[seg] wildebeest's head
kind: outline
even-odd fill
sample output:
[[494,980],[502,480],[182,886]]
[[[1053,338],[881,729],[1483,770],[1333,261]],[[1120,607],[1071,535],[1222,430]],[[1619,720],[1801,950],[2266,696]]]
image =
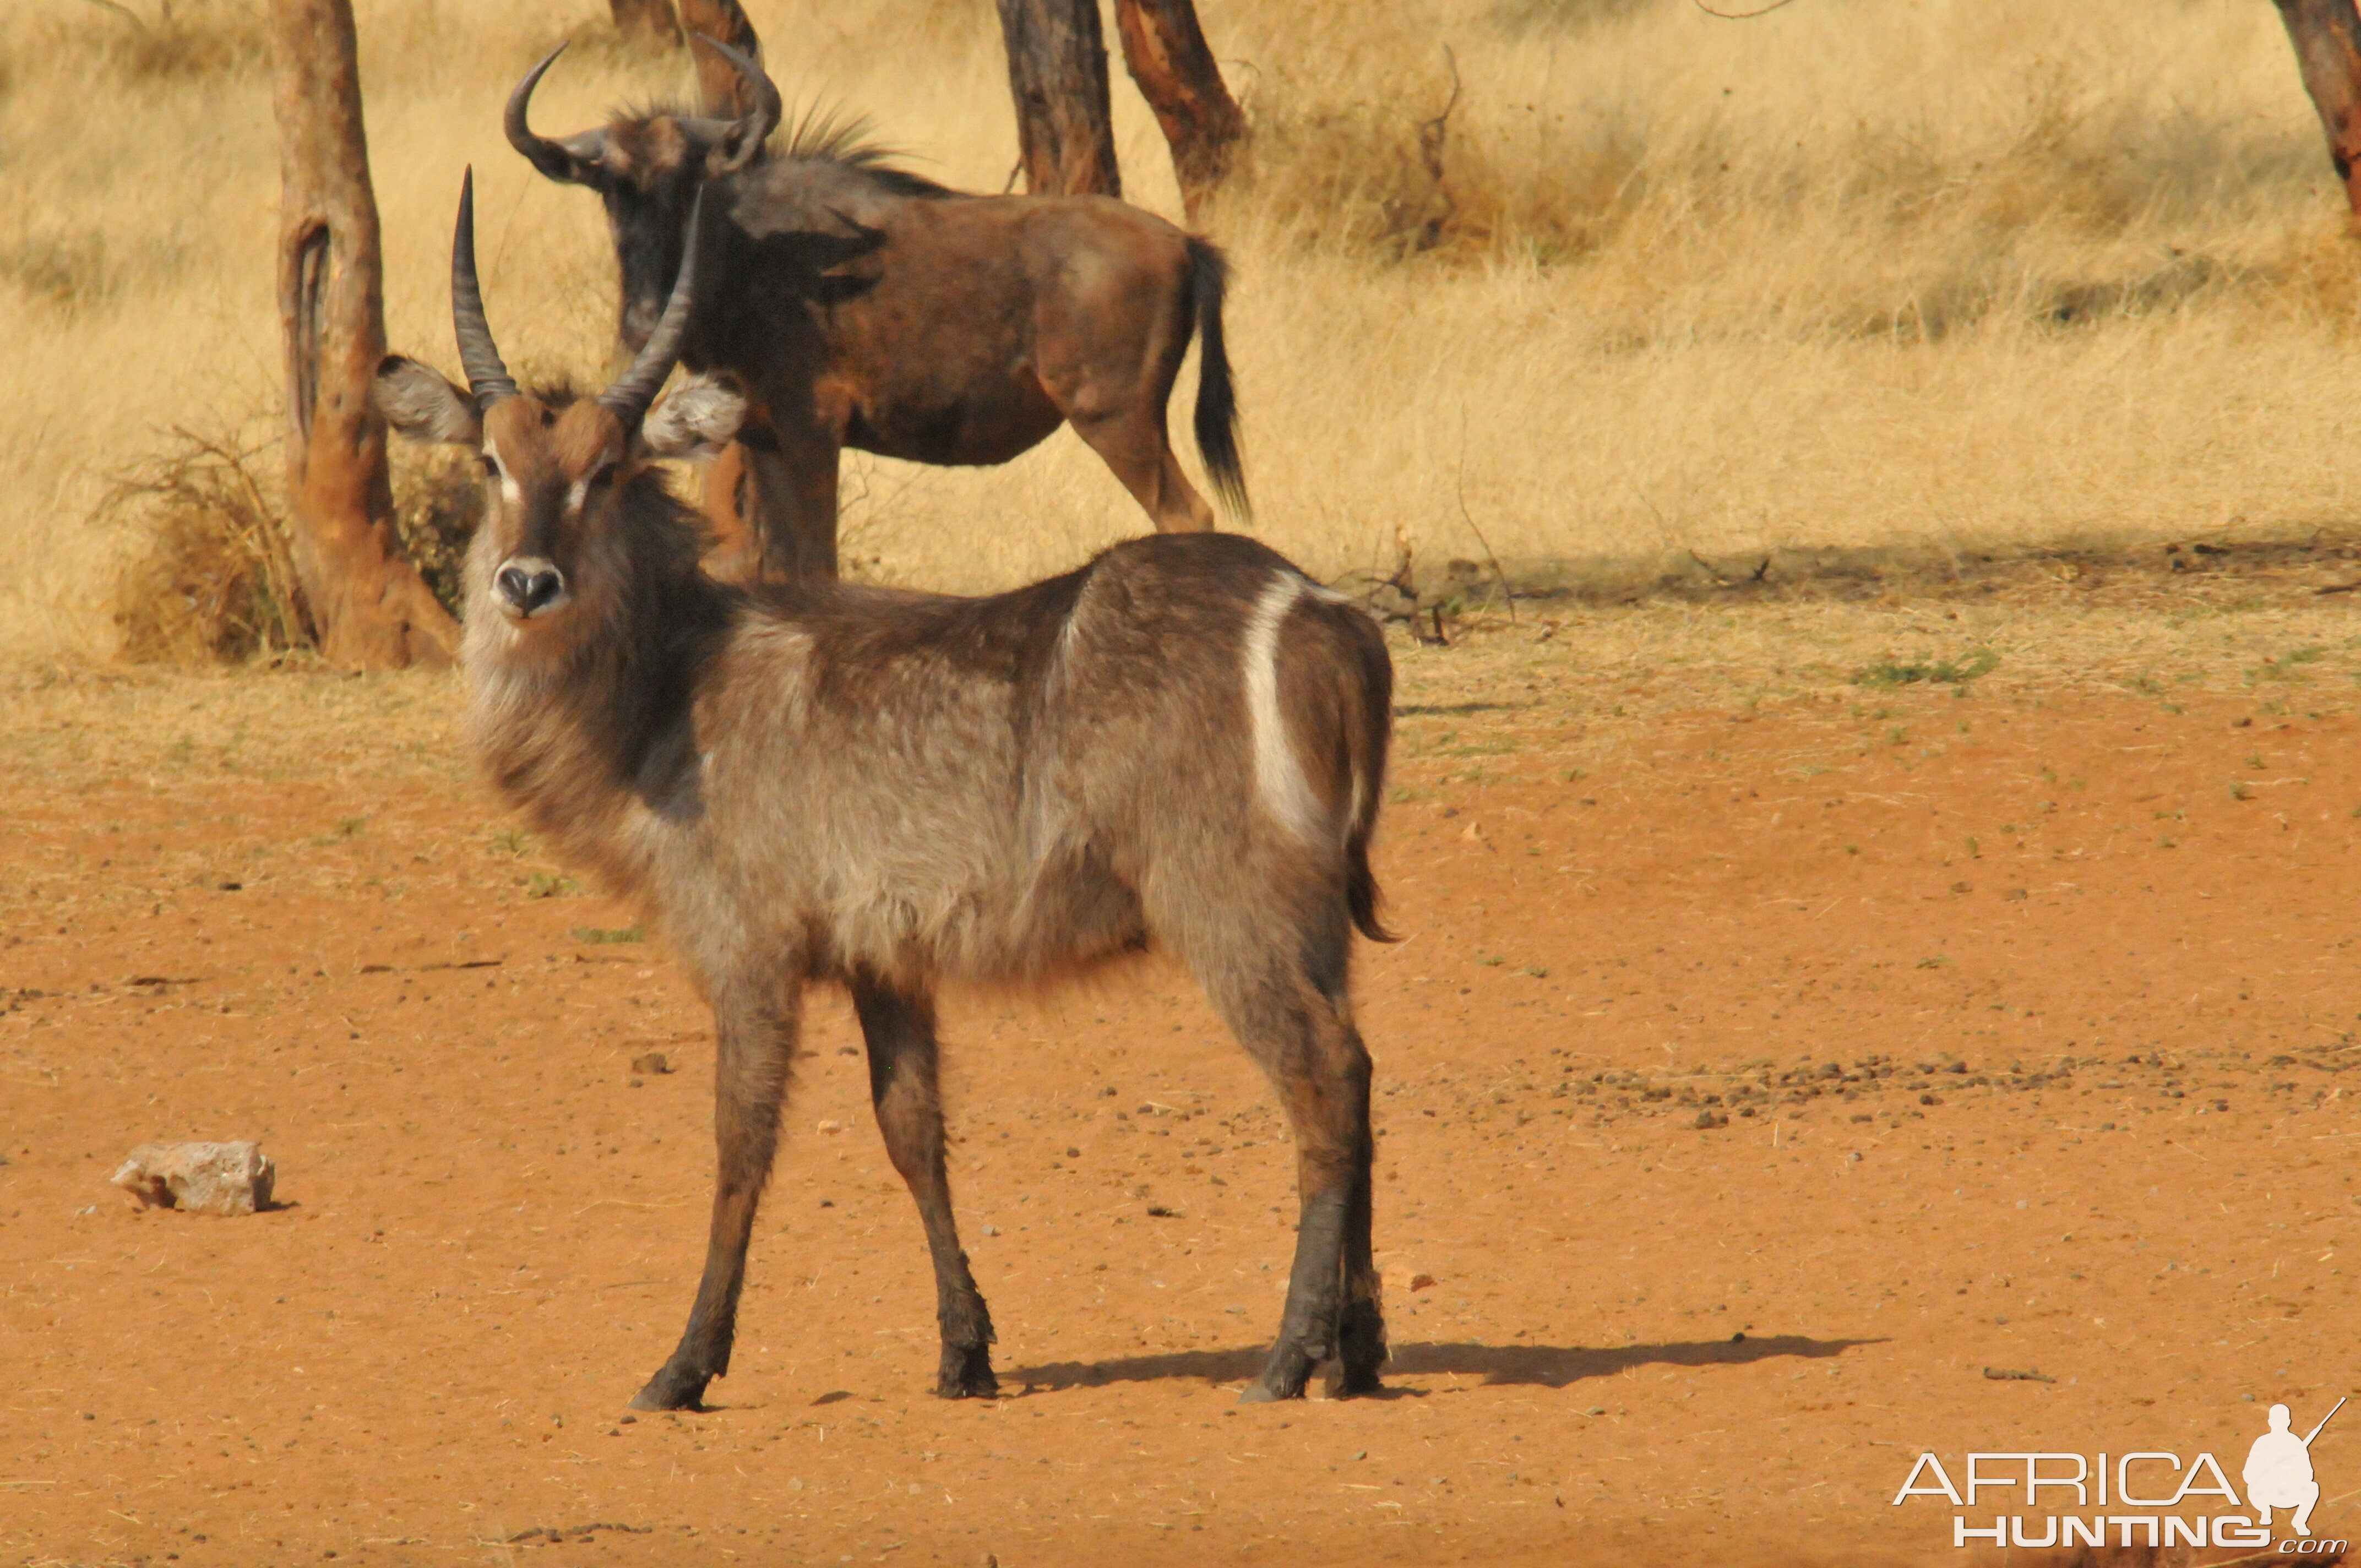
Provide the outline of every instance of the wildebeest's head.
[[[489,504],[467,559],[470,639],[505,624],[511,638],[553,639],[563,647],[609,618],[632,583],[632,565],[654,541],[641,537],[672,526],[672,508],[646,467],[651,456],[708,456],[734,434],[743,400],[715,382],[694,380],[649,411],[678,356],[693,299],[697,250],[693,236],[684,243],[682,266],[664,309],[631,368],[609,389],[590,400],[522,390],[510,376],[486,323],[475,267],[471,170],[461,199],[453,252],[453,318],[468,387],[463,389],[417,360],[390,356],[380,366],[370,394],[373,405],[397,432],[412,439],[474,447],[486,471]],[[696,221],[694,199],[684,228]]]
[[550,180],[584,185],[598,192],[606,206],[621,268],[620,334],[634,349],[648,341],[680,265],[685,220],[703,182],[741,170],[755,159],[782,115],[782,96],[760,66],[735,49],[697,33],[695,40],[717,52],[742,75],[752,107],[738,120],[660,113],[619,118],[608,126],[557,139],[541,137],[527,123],[530,96],[566,46],[552,51],[522,80],[506,105],[505,126],[511,143]]

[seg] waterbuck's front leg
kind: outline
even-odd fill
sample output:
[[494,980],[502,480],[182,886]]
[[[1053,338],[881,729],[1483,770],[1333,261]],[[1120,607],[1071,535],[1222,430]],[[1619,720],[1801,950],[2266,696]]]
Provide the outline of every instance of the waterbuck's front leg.
[[633,1409],[654,1410],[697,1409],[710,1377],[728,1375],[752,1227],[775,1156],[780,1112],[796,1026],[799,997],[789,991],[784,994],[726,997],[716,1002],[717,1043],[715,1129],[719,1158],[708,1252],[700,1286],[684,1334],[673,1355],[631,1402]]
[[917,1201],[927,1236],[937,1286],[941,1349],[937,1392],[942,1398],[991,1397],[998,1392],[988,1349],[995,1338],[987,1310],[958,1240],[945,1162],[943,1124],[937,1086],[937,1045],[932,1001],[926,993],[905,993],[871,976],[856,977],[851,988],[866,1044],[874,1111],[890,1157]]

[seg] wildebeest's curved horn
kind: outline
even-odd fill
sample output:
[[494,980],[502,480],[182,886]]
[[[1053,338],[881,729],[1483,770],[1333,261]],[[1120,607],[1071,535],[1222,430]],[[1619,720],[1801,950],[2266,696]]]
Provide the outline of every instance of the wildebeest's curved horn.
[[516,396],[519,389],[501,359],[485,317],[477,272],[474,240],[474,213],[471,165],[464,177],[453,249],[452,293],[455,328],[464,370],[479,411],[505,398]]
[[588,183],[605,155],[605,132],[593,130],[560,141],[543,137],[531,131],[528,119],[529,100],[543,77],[567,46],[562,42],[526,74],[511,94],[504,115],[504,127],[510,143],[546,177],[562,182]]
[[716,176],[734,172],[751,163],[783,116],[783,100],[776,87],[759,64],[738,50],[699,32],[691,36],[718,54],[741,75],[755,101],[748,115],[739,120],[698,119],[687,123],[691,133],[705,148],[728,148],[721,163],[708,171]]
[[703,194],[701,189],[692,203],[683,259],[664,313],[627,373],[596,400],[612,411],[629,426],[639,423],[674,367],[682,350],[693,306]]

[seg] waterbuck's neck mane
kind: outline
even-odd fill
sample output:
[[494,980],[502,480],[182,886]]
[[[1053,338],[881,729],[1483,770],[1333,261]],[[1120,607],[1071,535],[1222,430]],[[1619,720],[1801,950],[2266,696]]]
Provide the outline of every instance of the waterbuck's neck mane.
[[[650,760],[675,749],[675,733],[688,723],[697,678],[737,620],[740,594],[708,578],[697,565],[704,540],[696,515],[671,495],[659,470],[648,467],[625,481],[608,537],[585,547],[580,588],[567,625],[542,637],[535,629],[488,622],[483,635],[469,638],[470,732],[479,764],[512,800],[557,823],[592,820],[632,795],[660,791],[664,781],[651,775]],[[469,605],[470,619],[500,614],[482,592]]]

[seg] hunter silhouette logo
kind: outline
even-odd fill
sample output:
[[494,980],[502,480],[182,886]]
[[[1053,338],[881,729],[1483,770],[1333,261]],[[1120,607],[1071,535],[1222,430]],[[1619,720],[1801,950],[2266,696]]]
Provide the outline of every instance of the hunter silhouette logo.
[[[2071,1451],[1972,1452],[1954,1458],[1950,1472],[1938,1454],[1923,1452],[1892,1500],[1897,1508],[1921,1497],[1938,1497],[1952,1506],[1952,1545],[2028,1548],[2273,1548],[2275,1513],[2286,1514],[2274,1551],[2294,1557],[2340,1561],[2351,1542],[2314,1537],[2310,1523],[2323,1494],[2312,1464],[2312,1446],[2347,1400],[2341,1398],[2308,1432],[2297,1434],[2288,1405],[2268,1407],[2268,1430],[2249,1446],[2238,1486],[2212,1453],[2190,1455],[2154,1450],[2089,1454]],[[2007,1499],[2001,1510],[1988,1512],[1995,1491]]]
[[2269,1528],[2273,1508],[2293,1508],[2290,1526],[2298,1536],[2310,1537],[2309,1518],[2321,1495],[2313,1473],[2310,1447],[2346,1400],[2341,1398],[2334,1408],[2301,1439],[2292,1434],[2290,1407],[2274,1403],[2268,1414],[2269,1431],[2254,1442],[2242,1474],[2258,1528]]

